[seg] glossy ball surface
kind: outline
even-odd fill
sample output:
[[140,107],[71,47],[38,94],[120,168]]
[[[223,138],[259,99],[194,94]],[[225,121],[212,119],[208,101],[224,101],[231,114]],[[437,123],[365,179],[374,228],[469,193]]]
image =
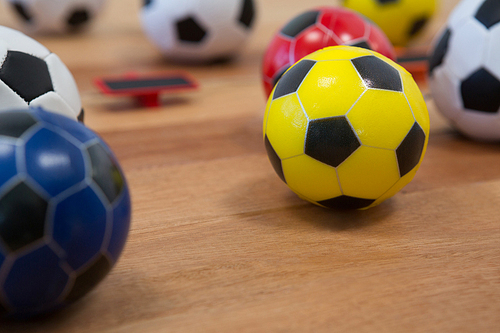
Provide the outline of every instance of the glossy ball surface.
[[377,205],[395,194],[413,179],[422,161],[427,146],[429,131],[429,118],[425,102],[419,89],[412,77],[407,71],[389,59],[375,52],[359,48],[344,46],[334,46],[315,52],[299,61],[286,72],[275,87],[269,99],[264,120],[264,139],[269,158],[277,174],[299,197],[324,207],[344,209],[366,209]]
[[343,5],[364,15],[376,23],[386,34],[392,43],[396,46],[405,46],[408,42],[419,34],[435,13],[437,4],[437,0],[344,0]]
[[253,28],[256,11],[254,0],[186,0],[182,1],[172,0],[145,0],[140,15],[143,29],[148,37],[160,50],[166,57],[172,60],[184,62],[208,62],[218,60],[226,60],[240,53]]
[[27,317],[51,311],[73,302],[84,296],[106,276],[118,259],[125,244],[129,229],[131,210],[129,193],[126,181],[115,157],[106,144],[93,132],[81,124],[63,116],[33,108],[0,112],[0,316]]
[[31,33],[58,33],[73,32],[87,26],[100,12],[106,0],[7,0],[26,30]]
[[56,54],[52,53],[40,43],[20,32],[0,25],[0,111],[27,107],[32,106],[43,107],[59,114],[83,121],[83,112],[79,92],[75,80],[68,69]]
[[498,57],[500,50],[500,2],[496,0],[467,0],[461,2],[450,15],[445,29],[436,40],[430,59],[429,82],[430,89],[438,109],[451,123],[455,128],[468,137],[476,140],[495,141],[500,141],[500,62]]
[[286,70],[303,57],[318,50],[329,46],[344,45],[356,46],[373,50],[395,60],[396,56],[393,47],[383,32],[374,24],[370,22],[360,15],[351,10],[335,7],[323,7],[302,13],[291,20],[274,36],[265,53],[262,68],[262,78],[266,96],[269,96],[275,85]]

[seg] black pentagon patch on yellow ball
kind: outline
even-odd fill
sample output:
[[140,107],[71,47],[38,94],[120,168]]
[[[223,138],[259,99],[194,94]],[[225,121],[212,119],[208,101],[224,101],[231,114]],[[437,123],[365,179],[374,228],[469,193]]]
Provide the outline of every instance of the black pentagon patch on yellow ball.
[[365,208],[369,206],[376,201],[373,199],[365,199],[342,195],[338,197],[318,202],[319,204],[329,208],[342,210],[353,209],[360,209]]
[[318,17],[320,13],[319,11],[308,11],[296,17],[289,22],[280,32],[286,36],[294,38],[309,27],[316,24]]
[[388,63],[374,56],[365,56],[357,58],[351,60],[357,71],[361,77],[364,83],[367,88],[379,89],[402,92],[403,88],[399,71]]
[[319,161],[334,167],[338,166],[356,150],[360,147],[360,143],[348,121],[343,115],[338,117],[325,118],[310,121],[307,129],[305,149],[305,154]]
[[0,236],[11,251],[15,251],[39,239],[44,237],[45,219],[48,203],[24,183],[20,183],[12,189],[0,199]]
[[302,82],[312,68],[316,63],[314,60],[302,60],[295,64],[291,69],[286,72],[278,82],[273,96],[273,100],[292,93],[296,92],[300,86]]
[[375,1],[381,4],[383,4],[396,3],[402,1],[400,0],[377,0]]
[[409,132],[396,151],[400,174],[400,177],[403,177],[415,167],[417,166],[421,158],[425,143],[426,136],[424,132],[416,121],[413,126]]
[[0,112],[0,135],[9,136],[9,137],[18,138],[21,136],[30,128],[36,123],[35,119],[27,112],[19,111],[10,111],[6,112]]
[[182,20],[178,21],[176,25],[177,27],[177,31],[179,40],[186,42],[195,43],[201,42],[207,34],[205,29],[197,23],[195,19],[191,17],[189,17]]
[[249,28],[251,27],[254,20],[255,14],[255,10],[253,0],[243,0],[243,4],[241,13],[239,18],[239,22],[242,23],[245,27]]
[[266,134],[265,139],[265,146],[268,156],[269,159],[275,171],[282,180],[282,181],[286,183],[285,179],[281,160],[272,146]]
[[273,86],[277,86],[276,85],[279,81],[285,72],[290,68],[289,66],[285,66],[285,67],[275,74],[274,78],[273,79]]
[[8,51],[5,59],[0,69],[0,79],[10,87],[15,92],[28,103],[34,99],[46,93],[54,90],[48,67],[44,60],[26,53],[17,51]]
[[369,44],[365,41],[360,41],[362,42],[359,42],[355,44],[351,45],[351,46],[363,48],[365,49],[372,50],[372,49]]
[[485,69],[481,68],[464,81],[461,83],[461,93],[464,107],[467,109],[488,113],[497,113],[500,107],[500,81]]
[[475,18],[480,22],[488,29],[500,22],[500,1],[496,0],[487,0],[483,2],[483,3],[476,13]]
[[429,73],[432,74],[434,69],[440,65],[441,65],[446,54],[448,48],[449,42],[451,35],[451,31],[450,29],[446,29],[441,36],[439,41],[434,49],[433,53],[430,58],[429,61]]
[[79,299],[88,293],[92,289],[101,281],[102,281],[111,269],[112,265],[108,259],[102,254],[93,265],[92,265],[77,277],[70,292],[65,300],[71,302],[73,302]]

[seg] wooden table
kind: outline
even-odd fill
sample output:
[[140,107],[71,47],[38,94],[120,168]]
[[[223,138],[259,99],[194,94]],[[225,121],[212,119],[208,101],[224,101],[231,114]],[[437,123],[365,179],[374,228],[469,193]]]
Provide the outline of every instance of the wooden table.
[[[427,155],[414,181],[392,199],[377,208],[362,212],[336,212],[320,208],[298,199],[277,177],[267,158],[262,140],[262,120],[265,104],[260,79],[260,64],[263,51],[275,30],[294,15],[308,8],[329,2],[316,0],[260,0],[257,28],[247,48],[237,62],[207,67],[184,67],[166,63],[142,33],[137,15],[140,4],[139,0],[110,0],[104,14],[88,33],[69,37],[37,37],[40,41],[61,57],[73,73],[80,88],[87,115],[86,124],[101,134],[117,154],[129,181],[133,200],[133,223],[126,249],[114,270],[92,293],[73,306],[46,319],[25,323],[1,323],[1,332],[243,332],[412,332],[498,332],[500,325],[500,145],[473,143],[456,135],[437,113],[431,99],[427,97],[431,118],[431,135]],[[198,92],[165,97],[162,108],[155,110],[142,109],[126,98],[111,98],[100,95],[92,84],[93,77],[120,74],[129,71],[150,72],[185,68],[200,80],[201,88]],[[443,0],[441,12],[426,33],[415,44],[426,45],[440,26],[457,0]],[[8,12],[0,13],[0,24],[16,26]]]

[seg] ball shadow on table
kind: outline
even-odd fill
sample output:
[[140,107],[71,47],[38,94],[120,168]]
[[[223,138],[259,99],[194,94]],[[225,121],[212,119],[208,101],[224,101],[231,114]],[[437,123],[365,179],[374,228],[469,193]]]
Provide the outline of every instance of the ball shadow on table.
[[367,210],[337,209],[324,208],[305,202],[306,206],[302,209],[296,211],[295,213],[299,219],[312,225],[312,226],[337,232],[349,230],[362,229],[368,228],[375,225],[389,221],[388,217],[393,213],[394,207],[392,199],[388,199],[380,205]]
[[[155,316],[159,312],[163,313],[170,310],[173,306],[173,295],[169,295],[163,288],[161,294],[147,281],[148,273],[137,270],[131,270],[126,269],[106,278],[103,282],[88,294],[74,303],[52,312],[28,318],[20,318],[0,317],[0,332],[5,333],[41,331],[41,332],[64,331],[64,327],[79,326],[82,331],[90,330],[97,322],[104,326],[125,321],[129,322]],[[141,298],[147,306],[138,307],[136,303],[130,300]]]
[[[278,180],[275,175],[268,173],[270,175],[239,186],[226,198],[228,204],[235,208],[235,215],[252,216],[252,220],[277,227],[294,228],[298,225],[308,225],[314,228],[323,229],[335,232],[367,228],[384,222],[396,209],[393,199],[388,199],[380,205],[367,210],[333,209],[321,207],[301,199]],[[252,212],[242,213],[241,208],[254,211]],[[252,203],[247,209],[248,201]]]
[[467,178],[476,176],[481,173],[485,172],[495,177],[500,176],[500,168],[494,168],[492,164],[500,163],[500,141],[483,141],[473,140],[465,136],[453,128],[450,127],[431,132],[428,149],[423,163],[437,164],[450,170],[454,170],[468,166],[474,166],[475,172],[462,174],[461,177]]
[[0,318],[1,332],[19,332],[30,331],[35,328],[44,327],[54,329],[59,326],[63,326],[65,322],[70,320],[86,307],[90,303],[94,297],[94,293],[91,293],[76,303],[56,311],[27,318],[19,317],[6,317]]
[[[455,129],[450,127],[451,128],[444,129],[438,132],[433,133],[437,140],[441,139],[440,142],[447,141],[451,145],[460,145],[466,148],[471,149],[479,149],[484,152],[493,151],[500,151],[500,141],[488,141],[472,139],[468,137],[459,131]],[[430,140],[433,138],[431,135]]]

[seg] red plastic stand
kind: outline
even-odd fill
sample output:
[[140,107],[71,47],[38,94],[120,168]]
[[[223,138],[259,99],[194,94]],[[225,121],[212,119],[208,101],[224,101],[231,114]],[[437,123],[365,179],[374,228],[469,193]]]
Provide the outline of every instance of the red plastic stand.
[[166,73],[141,75],[137,73],[133,72],[117,77],[111,78],[98,78],[93,81],[101,92],[107,95],[118,96],[129,96],[135,98],[141,106],[149,108],[158,107],[161,105],[160,100],[160,92],[171,93],[176,93],[198,89],[198,84],[196,80],[186,72],[181,72],[177,71]]

